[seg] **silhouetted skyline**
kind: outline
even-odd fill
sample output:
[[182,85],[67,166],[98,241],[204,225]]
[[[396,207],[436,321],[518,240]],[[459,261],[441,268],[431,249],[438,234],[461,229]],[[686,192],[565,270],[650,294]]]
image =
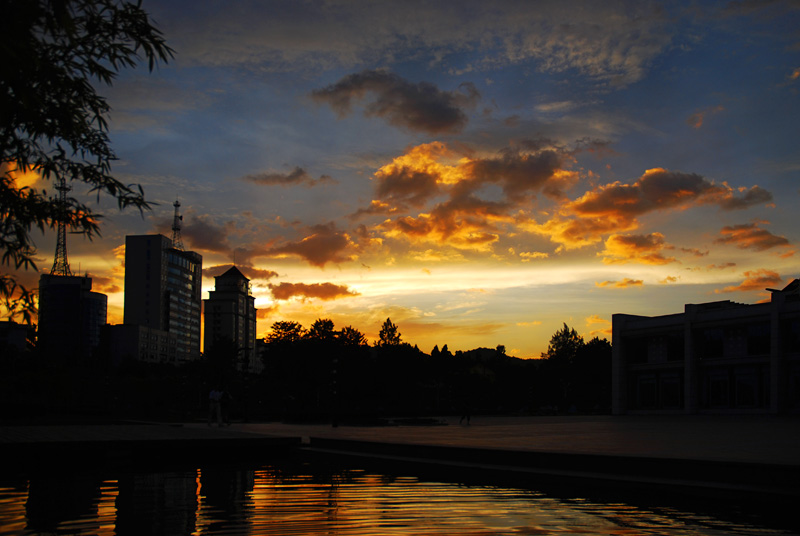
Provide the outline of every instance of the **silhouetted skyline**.
[[[798,197],[796,139],[800,83],[799,10],[792,2],[696,4],[561,2],[449,2],[409,7],[406,2],[300,4],[293,2],[218,4],[145,0],[144,6],[177,54],[153,73],[123,71],[111,89],[102,89],[112,107],[109,137],[120,159],[112,170],[123,183],[141,183],[149,200],[159,204],[143,218],[102,201],[102,237],[91,242],[68,238],[72,270],[93,277],[94,290],[108,294],[108,322],[122,322],[124,236],[159,232],[171,236],[172,204],[178,197],[184,214],[182,236],[186,247],[204,256],[203,299],[233,262],[251,282],[259,313],[258,336],[263,336],[275,320],[293,320],[309,326],[318,317],[359,328],[374,342],[383,319],[390,316],[410,342],[426,352],[445,343],[453,350],[506,345],[509,355],[539,357],[553,332],[565,321],[585,336],[609,337],[612,313],[659,315],[682,310],[683,305],[724,299],[753,304],[798,276],[796,208]],[[42,267],[51,265],[56,233],[36,239]]]

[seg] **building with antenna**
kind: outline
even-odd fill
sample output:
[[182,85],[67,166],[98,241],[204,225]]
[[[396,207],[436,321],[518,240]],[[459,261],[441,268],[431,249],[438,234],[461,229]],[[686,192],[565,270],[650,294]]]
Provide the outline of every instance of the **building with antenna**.
[[[144,361],[167,361],[180,364],[200,358],[202,289],[202,256],[195,252],[184,250],[180,236],[181,217],[179,213],[180,204],[176,200],[172,239],[160,234],[150,235],[134,235],[126,237],[125,266],[124,325],[134,325],[151,329],[144,335],[153,339]],[[166,345],[156,341],[164,332],[174,336],[176,346],[173,360],[169,351],[169,338]],[[139,351],[137,359],[144,359]]]
[[249,279],[243,275],[239,269],[233,266],[220,276],[215,276],[215,289],[209,292],[209,298],[204,301],[204,318],[205,322],[204,339],[204,346],[207,353],[220,343],[232,344],[238,355],[234,356],[239,370],[258,373],[261,369],[260,360],[256,359],[256,317],[255,298],[251,295]]
[[[66,239],[66,224],[58,221],[56,253],[50,274],[41,274],[39,282],[39,290],[37,347],[43,357],[73,364],[78,363],[89,363],[100,341],[100,330],[107,320],[107,295],[92,291],[92,279],[87,276],[73,275],[68,262]],[[70,189],[62,178],[56,189],[59,193],[59,203],[66,205],[66,194]]]

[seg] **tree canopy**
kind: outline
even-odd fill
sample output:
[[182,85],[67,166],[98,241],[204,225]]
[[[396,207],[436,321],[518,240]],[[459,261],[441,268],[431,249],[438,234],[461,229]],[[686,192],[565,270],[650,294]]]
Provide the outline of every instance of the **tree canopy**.
[[32,292],[21,284],[11,271],[21,269],[37,269],[34,259],[36,249],[30,235],[33,227],[43,231],[57,227],[61,221],[72,231],[91,237],[99,233],[99,215],[71,196],[64,205],[41,190],[20,185],[16,179],[20,174],[32,171],[56,186],[62,181],[83,183],[91,192],[108,194],[116,198],[119,207],[149,208],[140,187],[124,184],[111,175],[111,162],[117,158],[110,145],[107,118],[110,107],[105,98],[98,94],[94,84],[111,85],[120,70],[134,66],[145,59],[151,72],[158,62],[167,62],[173,54],[159,30],[154,27],[140,4],[115,0],[0,0],[3,15],[0,19],[0,54],[3,58],[3,72],[0,78],[0,262],[0,301],[12,317],[21,314],[30,322],[35,308]]
[[542,353],[542,357],[548,359],[569,362],[573,361],[578,351],[584,344],[584,339],[577,332],[574,328],[570,328],[565,322],[563,328],[555,333],[551,338],[547,352]]
[[388,317],[383,324],[379,333],[379,339],[376,343],[377,347],[396,346],[401,345],[401,335],[398,330],[398,326],[393,323]]
[[267,343],[291,343],[299,341],[305,337],[306,331],[300,323],[292,321],[277,321],[272,324],[271,328],[271,332],[267,335],[265,339]]

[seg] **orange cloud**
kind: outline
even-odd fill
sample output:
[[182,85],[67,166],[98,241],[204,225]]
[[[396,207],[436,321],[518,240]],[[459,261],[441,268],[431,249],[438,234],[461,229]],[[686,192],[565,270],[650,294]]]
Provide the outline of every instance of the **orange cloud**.
[[256,311],[256,315],[257,319],[266,319],[271,317],[276,314],[279,309],[277,305],[274,305],[270,307],[263,307],[259,306]]
[[281,283],[276,285],[268,285],[275,299],[280,300],[287,300],[294,297],[309,298],[315,298],[323,300],[332,300],[345,297],[359,296],[358,292],[349,290],[347,286],[343,285],[336,285],[332,283],[317,283],[313,284],[295,283]]
[[775,247],[785,247],[790,245],[789,241],[785,237],[775,235],[765,229],[759,228],[757,223],[725,226],[720,232],[722,236],[714,241],[715,243],[724,244],[730,244],[742,249],[751,249],[757,251],[763,251]]
[[612,328],[611,321],[607,320],[603,318],[598,315],[592,315],[584,319],[587,326],[599,325],[603,326],[597,329],[591,330],[589,334],[592,337],[601,336],[608,336],[612,335]]
[[643,286],[643,280],[635,280],[628,278],[626,278],[620,281],[611,281],[597,282],[594,284],[598,287],[608,287],[610,286],[618,288],[627,288],[633,286]]
[[599,253],[603,257],[603,262],[607,264],[617,263],[636,262],[644,264],[659,265],[676,262],[675,258],[662,255],[659,251],[673,248],[664,242],[664,236],[660,233],[652,233],[647,235],[612,235],[606,240],[605,250]]
[[782,279],[778,273],[774,271],[766,269],[761,269],[752,271],[744,271],[745,280],[739,285],[726,287],[720,290],[716,289],[714,293],[740,292],[759,291],[763,291],[770,287],[776,287],[780,285]]
[[123,288],[114,277],[107,277],[88,274],[92,280],[92,291],[108,294],[111,294],[121,292]]
[[534,259],[545,259],[549,257],[549,253],[534,251],[536,252],[521,252],[519,255],[523,262],[527,262]]
[[[505,149],[496,156],[484,157],[467,156],[468,151],[455,152],[440,141],[418,145],[379,169],[375,174],[377,200],[373,200],[369,207],[360,209],[351,218],[383,214],[393,215],[407,206],[422,207],[439,198],[446,197],[425,211],[415,215],[409,214],[384,221],[378,228],[388,237],[402,237],[410,241],[444,242],[456,248],[473,248],[477,245],[485,249],[498,240],[501,233],[517,219],[510,213],[529,201],[538,192],[553,198],[563,199],[563,190],[577,180],[578,174],[563,168],[573,159],[568,152],[547,140],[526,140],[519,143],[519,147]],[[499,200],[488,200],[481,197],[482,189],[488,185],[496,185],[503,191],[503,198]]]
[[608,320],[603,318],[598,315],[595,314],[585,318],[585,321],[587,325],[601,324],[609,324],[612,323]]
[[560,214],[543,224],[529,226],[530,231],[544,235],[561,244],[561,248],[578,248],[601,241],[603,235],[633,230],[640,226],[638,218],[650,212],[672,210],[684,210],[695,205],[715,204],[724,210],[742,209],[757,204],[771,201],[772,194],[759,187],[733,189],[725,183],[716,184],[707,180],[700,175],[669,171],[661,168],[649,169],[632,184],[614,183],[598,186],[575,200],[561,205]]
[[687,119],[687,123],[694,128],[697,129],[701,128],[707,116],[714,115],[725,110],[725,109],[722,105],[718,105],[718,106],[700,111],[693,114]]

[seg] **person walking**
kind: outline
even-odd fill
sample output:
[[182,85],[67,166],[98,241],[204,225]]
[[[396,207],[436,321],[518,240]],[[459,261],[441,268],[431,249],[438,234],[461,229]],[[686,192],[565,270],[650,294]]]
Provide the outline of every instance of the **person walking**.
[[208,426],[211,426],[213,420],[216,422],[218,426],[222,426],[221,405],[222,392],[216,386],[209,392],[209,403]]

